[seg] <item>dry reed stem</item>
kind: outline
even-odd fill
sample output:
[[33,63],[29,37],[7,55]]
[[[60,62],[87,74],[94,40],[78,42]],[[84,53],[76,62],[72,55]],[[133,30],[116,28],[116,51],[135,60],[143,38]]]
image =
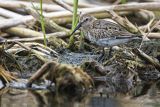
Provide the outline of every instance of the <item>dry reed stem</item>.
[[[158,2],[151,2],[149,3],[144,3],[128,4],[115,5],[109,6],[104,6],[89,8],[79,9],[79,11],[81,11],[85,13],[95,13],[104,12],[106,10],[122,11],[136,11],[141,9],[152,10],[160,10],[160,3]],[[30,16],[24,16],[21,18],[16,18],[5,20],[5,22],[0,22],[0,29],[10,27],[16,26],[17,25],[26,23],[30,21],[33,21],[34,19],[33,17],[29,15]],[[59,12],[53,12],[44,14],[45,17],[48,18],[54,18],[67,17],[71,17],[72,15],[72,13],[68,11],[61,11]]]

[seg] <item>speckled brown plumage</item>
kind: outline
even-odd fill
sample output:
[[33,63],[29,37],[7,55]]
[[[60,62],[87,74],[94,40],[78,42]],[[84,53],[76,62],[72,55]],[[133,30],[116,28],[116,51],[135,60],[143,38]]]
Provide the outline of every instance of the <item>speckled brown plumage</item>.
[[85,14],[83,15],[81,15],[80,18],[79,23],[75,29],[72,33],[71,35],[77,30],[80,28],[81,28],[81,30],[84,34],[85,39],[86,39],[92,43],[92,44],[100,47],[103,48],[103,52],[99,59],[99,61],[103,58],[104,54],[104,47],[110,47],[109,56],[110,58],[111,54],[112,46],[121,45],[119,44],[124,44],[131,41],[135,39],[142,39],[137,35],[133,34],[129,32],[124,28],[120,25],[114,22],[105,20],[103,19],[97,19],[89,15]]
[[86,39],[87,39],[92,43],[101,47],[112,46],[122,44],[130,41],[134,39],[137,39],[137,35],[133,34],[129,32],[124,28],[120,25],[114,22],[105,20],[103,19],[97,19],[87,14],[83,15],[81,15],[80,18],[79,24],[75,30],[75,31],[79,28],[81,27],[81,29],[84,34]]

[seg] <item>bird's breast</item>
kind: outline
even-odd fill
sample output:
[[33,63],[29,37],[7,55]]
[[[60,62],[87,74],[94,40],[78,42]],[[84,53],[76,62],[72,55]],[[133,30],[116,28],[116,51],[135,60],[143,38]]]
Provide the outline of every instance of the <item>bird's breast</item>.
[[87,33],[86,31],[85,37],[86,39],[93,43],[94,43],[98,40],[93,36],[95,35],[91,34],[92,33],[88,31]]

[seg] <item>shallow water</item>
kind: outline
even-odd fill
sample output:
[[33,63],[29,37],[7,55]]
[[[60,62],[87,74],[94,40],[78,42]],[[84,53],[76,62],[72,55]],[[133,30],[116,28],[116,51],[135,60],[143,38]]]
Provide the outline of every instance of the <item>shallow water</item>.
[[28,90],[10,89],[3,89],[2,91],[1,89],[0,102],[0,107],[159,107],[160,105],[157,98],[156,100],[152,99],[153,100],[146,98],[142,98],[131,100],[128,99],[130,98],[119,97],[121,98],[106,98],[105,96],[101,97],[98,95],[92,94],[84,96],[74,96],[74,97],[63,95],[58,95],[52,92],[50,92],[46,90],[37,90],[39,91],[32,90]]

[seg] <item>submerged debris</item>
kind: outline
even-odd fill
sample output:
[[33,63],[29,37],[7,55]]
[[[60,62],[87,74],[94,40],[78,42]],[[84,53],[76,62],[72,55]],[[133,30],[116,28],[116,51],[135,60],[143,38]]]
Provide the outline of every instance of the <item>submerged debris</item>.
[[55,83],[56,87],[56,90],[62,92],[67,92],[73,94],[83,93],[83,91],[87,90],[93,87],[94,84],[91,78],[88,74],[78,67],[72,67],[71,65],[61,64],[60,64],[56,62],[49,62],[45,64],[28,80],[27,86],[31,86],[32,83],[38,79],[45,75],[45,78],[50,81]]

